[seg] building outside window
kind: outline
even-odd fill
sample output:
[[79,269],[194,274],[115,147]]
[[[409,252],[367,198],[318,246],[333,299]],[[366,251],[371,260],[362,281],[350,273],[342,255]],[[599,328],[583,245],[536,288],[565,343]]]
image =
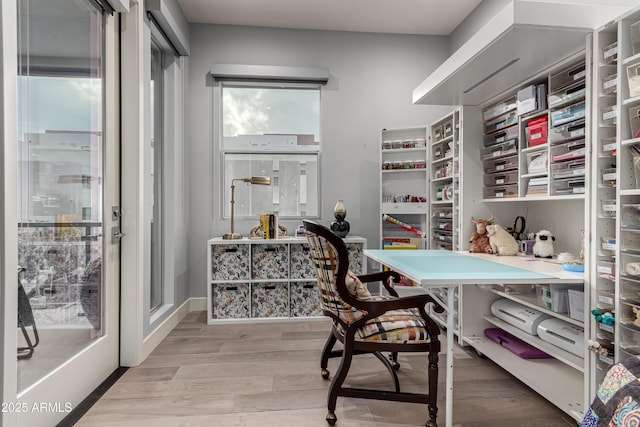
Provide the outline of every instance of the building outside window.
[[320,93],[320,86],[316,84],[291,84],[223,82],[221,86],[222,112],[222,157],[224,176],[222,194],[224,194],[223,217],[228,218],[230,214],[230,188],[232,179],[256,176],[268,176],[271,180],[271,186],[247,185],[247,188],[237,188],[235,194],[235,217],[255,217],[262,213],[274,213],[283,218],[317,217],[319,213]]

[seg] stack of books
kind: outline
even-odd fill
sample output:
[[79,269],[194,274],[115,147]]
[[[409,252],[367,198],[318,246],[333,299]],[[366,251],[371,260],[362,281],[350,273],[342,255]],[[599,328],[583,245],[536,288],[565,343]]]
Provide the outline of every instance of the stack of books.
[[531,178],[528,183],[527,191],[526,196],[547,196],[548,180],[548,176],[543,177]]
[[382,245],[382,249],[418,249],[422,247],[422,243],[420,238],[407,238],[391,237],[383,238]]
[[260,214],[261,229],[264,235],[264,239],[276,239],[278,236],[278,220],[276,214]]

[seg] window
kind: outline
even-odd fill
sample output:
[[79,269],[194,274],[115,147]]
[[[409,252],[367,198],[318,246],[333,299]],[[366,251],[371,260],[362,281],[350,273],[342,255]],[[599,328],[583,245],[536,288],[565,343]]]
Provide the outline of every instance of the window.
[[151,75],[150,88],[151,104],[150,148],[151,152],[150,157],[150,178],[153,190],[150,242],[151,252],[151,268],[150,309],[151,313],[155,312],[164,302],[163,288],[164,289],[162,269],[163,263],[163,188],[163,114],[164,93],[163,88],[163,51],[152,36],[151,43]]
[[222,141],[224,180],[224,217],[230,217],[230,188],[232,179],[256,176],[266,176],[271,178],[271,186],[250,186],[235,193],[235,217],[254,217],[262,213],[275,213],[281,217],[297,218],[319,216],[320,86],[315,84],[303,84],[239,83],[223,82],[221,86],[222,122],[223,136]]

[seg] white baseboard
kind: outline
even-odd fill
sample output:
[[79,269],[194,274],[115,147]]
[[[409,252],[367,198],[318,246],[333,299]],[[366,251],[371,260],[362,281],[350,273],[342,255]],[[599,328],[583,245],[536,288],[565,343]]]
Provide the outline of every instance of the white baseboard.
[[190,303],[190,310],[191,312],[196,311],[206,311],[207,309],[207,298],[205,297],[200,297],[198,298],[191,298],[189,299]]
[[148,337],[144,339],[142,351],[142,360],[145,360],[149,355],[186,316],[189,312],[206,310],[206,303],[207,299],[204,297],[202,298],[191,298],[187,300],[157,327]]

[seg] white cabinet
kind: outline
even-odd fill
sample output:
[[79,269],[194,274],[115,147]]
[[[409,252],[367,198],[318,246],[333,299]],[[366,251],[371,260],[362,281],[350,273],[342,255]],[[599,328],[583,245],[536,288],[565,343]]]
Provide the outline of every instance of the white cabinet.
[[609,351],[593,355],[591,394],[595,392],[602,382],[608,368],[615,362],[640,354],[640,329],[636,324],[636,312],[640,307],[640,275],[635,268],[640,260],[639,222],[640,214],[640,98],[638,74],[640,65],[640,10],[634,10],[594,32],[594,94],[597,98],[592,113],[599,119],[593,124],[594,148],[597,158],[593,166],[591,183],[595,196],[592,202],[592,211],[596,213],[592,221],[593,237],[593,249],[590,260],[597,266],[592,273],[595,292],[591,299],[592,308],[614,313],[616,321],[613,328],[594,321],[590,331],[590,339],[597,342]]
[[380,165],[381,222],[380,233],[382,246],[398,244],[413,246],[418,249],[424,248],[428,227],[428,218],[429,210],[427,184],[427,168],[426,127],[399,129],[383,129],[381,136]]
[[430,184],[430,208],[431,206],[429,249],[436,249],[457,250],[459,246],[459,198],[460,194],[459,183],[460,178],[459,161],[460,142],[459,127],[459,110],[455,110],[430,126],[429,146],[430,162],[429,180]]
[[[566,313],[558,313],[548,309],[539,303],[535,286],[527,285],[513,285],[508,287],[492,286],[475,287],[467,286],[463,287],[466,304],[463,308],[465,316],[462,333],[464,342],[474,347],[476,351],[495,361],[499,365],[571,416],[576,420],[582,420],[588,404],[585,400],[585,359],[508,323],[492,314],[489,308],[492,302],[502,298],[510,300],[560,321],[567,325],[582,329],[583,323],[572,318]],[[530,345],[543,351],[553,357],[544,359],[529,359],[518,356],[485,336],[483,331],[488,327],[501,329]]]
[[586,162],[585,131],[586,127],[587,95],[586,87],[587,75],[584,53],[569,59],[529,81],[521,83],[517,88],[483,109],[484,130],[485,134],[481,151],[483,166],[483,197],[488,201],[527,199],[584,198],[585,190]]
[[[507,228],[512,226],[518,215],[526,218],[528,232],[534,233],[542,229],[549,229],[556,235],[555,253],[570,252],[577,256],[580,250],[581,234],[589,225],[587,186],[587,173],[591,161],[587,153],[590,118],[586,113],[590,101],[589,88],[590,71],[585,67],[589,49],[560,61],[555,66],[492,98],[488,103],[475,107],[460,107],[430,127],[430,214],[432,239],[438,235],[441,222],[452,231],[448,247],[432,241],[430,248],[467,250],[472,229],[471,218],[486,218],[493,215],[496,222]],[[455,330],[459,343],[472,346],[523,381],[577,420],[582,418],[589,402],[588,390],[589,380],[588,357],[571,353],[533,334],[527,333],[492,315],[490,307],[493,301],[503,297],[544,313],[583,333],[590,318],[572,319],[568,313],[558,313],[541,305],[533,288],[529,286],[514,286],[507,289],[490,287],[462,286],[457,288],[457,295],[452,312],[456,315]],[[521,358],[485,336],[484,330],[498,327],[552,356],[547,359],[534,360]],[[451,144],[439,130],[450,122],[454,123]],[[589,299],[588,272],[583,286],[579,284],[583,303]],[[441,187],[451,188],[446,196],[438,197]],[[504,257],[526,262],[524,257]],[[431,314],[444,325],[444,318]],[[456,122],[461,135],[456,137]],[[446,163],[451,162],[451,176]]]
[[[259,321],[322,316],[314,268],[312,264],[306,239],[301,237],[273,239],[255,239],[227,240],[220,238],[208,239],[207,246],[208,251],[207,258],[208,267],[207,278],[207,320],[209,324],[227,321]],[[366,273],[366,265],[363,261],[362,252],[366,247],[366,239],[354,236],[344,238],[349,252],[350,269],[358,274]]]

